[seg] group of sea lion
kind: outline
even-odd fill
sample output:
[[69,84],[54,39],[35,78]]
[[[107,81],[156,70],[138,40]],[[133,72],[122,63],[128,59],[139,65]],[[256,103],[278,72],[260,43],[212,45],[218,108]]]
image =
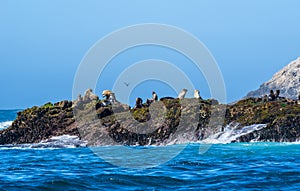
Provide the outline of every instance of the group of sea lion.
[[[147,100],[145,104],[143,104],[143,102],[142,98],[138,97],[137,99],[136,97],[136,103],[134,107],[135,108],[141,108],[145,106],[148,107],[150,106],[150,104],[155,102],[158,101],[158,96],[156,92],[154,90],[152,93],[152,98],[148,99]],[[181,89],[183,90],[179,93],[177,98],[180,99],[184,99],[186,94],[188,90],[186,89]],[[198,99],[202,99],[200,95],[200,94],[199,90],[194,90],[194,98]],[[172,97],[163,97],[159,99],[161,100],[159,101],[162,101],[166,99],[176,99]]]
[[[94,100],[99,100],[99,97],[93,93],[92,89],[88,89],[83,97],[79,94],[78,99],[73,102],[73,106],[78,108],[85,104]],[[101,93],[104,99],[102,102],[102,106],[114,105],[115,104],[119,103],[116,98],[115,93],[114,93],[110,90],[105,90]],[[148,107],[153,103],[158,101],[158,96],[157,94],[154,90],[152,93],[152,98],[148,99],[144,104],[143,101],[141,97],[136,98],[136,102],[134,108],[139,108]],[[178,95],[177,99],[184,99],[186,94],[188,90],[186,89],[182,89],[182,90]],[[194,90],[194,98],[198,99],[202,99],[200,95],[200,94],[199,90]],[[163,97],[159,100],[162,101],[166,99],[176,99],[172,97]]]

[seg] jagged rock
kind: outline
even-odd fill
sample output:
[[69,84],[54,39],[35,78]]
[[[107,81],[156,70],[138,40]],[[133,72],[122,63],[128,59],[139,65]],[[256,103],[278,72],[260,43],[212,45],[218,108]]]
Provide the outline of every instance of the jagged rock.
[[82,110],[83,104],[83,99],[81,95],[82,94],[79,94],[77,99],[73,101],[73,103],[72,107],[75,108],[81,108]]
[[88,89],[88,91],[87,89],[83,98],[83,102],[86,103],[93,101],[95,101],[99,100],[99,97],[93,93],[92,89]]
[[59,102],[53,105],[63,108],[61,109],[64,109],[72,107],[72,103],[73,104],[71,101],[65,100],[60,102]]
[[257,90],[249,92],[246,97],[261,97],[267,94],[269,94],[270,90],[280,90],[281,94],[281,96],[293,99],[297,99],[298,95],[300,92],[300,56],[299,58],[293,61],[275,74],[273,76],[270,80],[262,84]]
[[12,124],[12,126],[7,129],[0,131],[0,144],[12,144],[33,143],[37,143],[41,141],[52,137],[66,134],[73,135],[79,135],[77,128],[74,126],[72,126],[75,120],[73,114],[71,106],[72,106],[72,102],[68,101],[63,101],[55,104],[48,103],[40,107],[34,107],[30,108],[18,113],[16,120]]
[[[178,141],[178,136],[187,137],[191,141],[202,140],[221,131],[223,127],[234,122],[238,123],[242,126],[246,126],[254,124],[267,124],[267,127],[240,137],[237,141],[293,141],[300,140],[300,104],[296,101],[290,99],[284,98],[273,101],[266,101],[261,98],[248,98],[231,105],[226,105],[220,104],[215,100],[187,99],[167,99],[151,104],[152,109],[146,108],[135,109],[129,110],[129,106],[120,104],[103,107],[100,100],[84,104],[81,109],[72,107],[72,102],[68,101],[64,101],[54,104],[48,103],[40,107],[33,107],[18,113],[17,118],[9,128],[0,131],[0,144],[37,143],[55,136],[65,135],[66,134],[79,136],[83,141],[87,141],[89,145],[113,145],[117,144],[134,145],[153,145],[166,144]],[[194,104],[181,104],[186,101]],[[153,113],[163,118],[154,117]],[[213,112],[214,120],[210,121]],[[145,125],[150,122],[150,126]]]

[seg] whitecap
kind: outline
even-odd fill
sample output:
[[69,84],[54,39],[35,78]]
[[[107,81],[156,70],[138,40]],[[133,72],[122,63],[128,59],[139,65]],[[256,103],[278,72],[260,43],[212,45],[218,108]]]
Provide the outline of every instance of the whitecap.
[[[268,126],[265,124],[255,124],[248,126],[241,127],[239,123],[231,123],[224,128],[224,131],[220,132],[217,133],[211,136],[206,139],[201,141],[201,143],[210,144],[225,144],[233,142],[243,135],[246,135],[251,133],[255,131],[258,131]],[[251,142],[255,142],[257,140],[251,140]]]
[[39,143],[27,144],[7,145],[1,145],[0,148],[3,149],[50,149],[67,148],[87,147],[87,142],[85,141],[79,140],[81,139],[77,136],[69,135],[63,135],[61,136],[54,136],[46,140],[44,140]]
[[0,130],[6,129],[7,128],[12,125],[13,121],[6,121],[4,122],[0,122]]

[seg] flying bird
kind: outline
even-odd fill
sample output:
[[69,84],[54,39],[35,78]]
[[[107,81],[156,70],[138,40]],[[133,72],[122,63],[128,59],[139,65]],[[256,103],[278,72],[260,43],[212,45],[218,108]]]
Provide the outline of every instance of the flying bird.
[[129,84],[129,83],[124,82],[124,83],[128,88]]

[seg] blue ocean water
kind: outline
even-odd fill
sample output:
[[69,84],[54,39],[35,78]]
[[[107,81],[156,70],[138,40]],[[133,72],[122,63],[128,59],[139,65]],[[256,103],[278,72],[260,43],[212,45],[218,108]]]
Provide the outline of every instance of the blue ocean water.
[[16,118],[17,114],[18,111],[22,111],[20,110],[0,110],[0,124],[1,122],[12,121]]
[[[0,190],[298,190],[300,187],[300,144],[296,143],[234,143],[232,144],[218,144],[212,145],[208,151],[203,154],[199,154],[199,148],[200,144],[190,144],[177,156],[171,160],[159,166],[146,169],[130,169],[118,167],[107,162],[100,158],[88,148],[64,148],[60,149],[48,148],[9,147],[5,146],[0,146]],[[107,150],[115,150],[113,146],[105,148]],[[146,153],[145,158],[150,157]]]
[[1,130],[10,126],[12,122],[16,117],[17,116],[17,112],[21,110],[0,110],[0,130]]

